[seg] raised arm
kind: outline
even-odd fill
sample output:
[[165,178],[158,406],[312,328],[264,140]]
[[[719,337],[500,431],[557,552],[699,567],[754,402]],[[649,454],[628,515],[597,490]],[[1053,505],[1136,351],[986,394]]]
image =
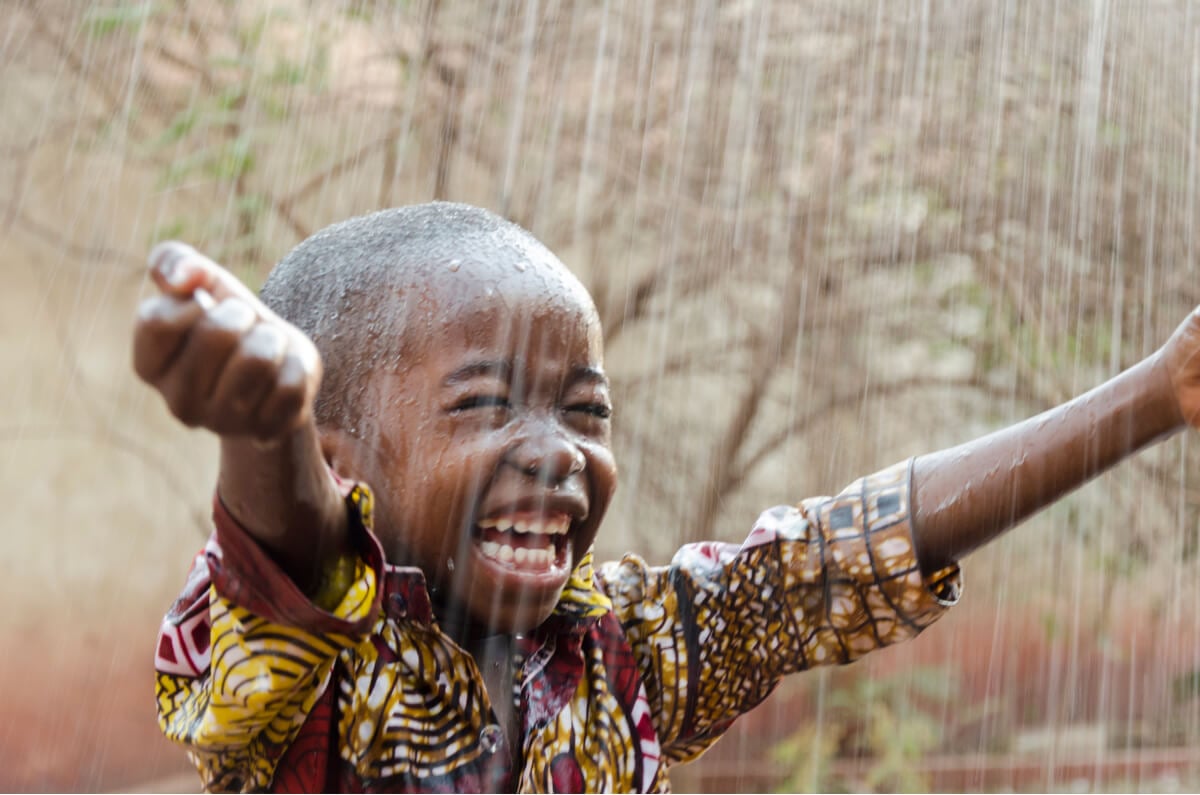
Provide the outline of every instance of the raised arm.
[[1149,357],[1104,384],[1054,409],[966,444],[919,457],[914,461],[913,487],[914,541],[922,570],[929,575],[954,562],[1137,451],[1176,432],[1200,419],[1200,308],[1185,319],[1165,345]]
[[218,494],[225,507],[307,595],[315,595],[349,553],[346,508],[324,462],[311,407],[321,378],[321,360],[311,340],[265,307],[252,292],[227,271],[182,243],[163,243],[150,254],[151,276],[161,292],[141,304],[134,334],[134,366],[139,376],[162,394],[174,416],[191,427],[203,427],[219,435],[221,442]]

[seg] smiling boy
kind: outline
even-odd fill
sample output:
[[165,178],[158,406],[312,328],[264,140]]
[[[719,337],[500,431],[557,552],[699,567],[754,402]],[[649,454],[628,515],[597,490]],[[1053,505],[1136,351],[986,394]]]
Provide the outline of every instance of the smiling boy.
[[306,240],[276,267],[258,298],[222,269],[185,246],[165,243],[151,255],[152,274],[162,293],[142,304],[134,337],[134,367],[183,422],[217,432],[222,444],[212,538],[194,563],[186,588],[163,622],[156,658],[159,717],[165,734],[188,748],[207,789],[610,791],[666,789],[666,764],[695,757],[789,673],[820,664],[848,662],[875,648],[912,637],[957,600],[959,558],[1122,458],[1183,427],[1200,412],[1200,319],[1192,315],[1159,352],[1103,385],[1058,409],[957,448],[919,457],[855,482],[839,495],[766,511],[741,546],[711,543],[685,546],[667,567],[650,567],[634,554],[593,571],[590,550],[617,483],[610,442],[612,409],[598,318],[588,293],[546,248],[520,228],[476,207],[437,203],[354,218]]

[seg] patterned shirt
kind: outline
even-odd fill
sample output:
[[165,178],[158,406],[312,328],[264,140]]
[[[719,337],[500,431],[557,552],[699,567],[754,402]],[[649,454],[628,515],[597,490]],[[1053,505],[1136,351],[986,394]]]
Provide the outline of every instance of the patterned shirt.
[[578,565],[551,617],[535,631],[514,641],[519,655],[513,694],[522,736],[518,755],[508,749],[475,661],[438,628],[420,570],[387,565],[371,528],[371,493],[360,485],[347,490],[361,558],[355,583],[332,614],[315,607],[216,502],[216,533],[194,563],[185,590],[163,622],[156,654],[158,719],[165,734],[186,747],[208,790],[477,791],[666,791],[668,764],[694,758],[719,738],[736,717],[760,703],[786,674],[823,664],[850,662],[871,650],[915,636],[958,598],[960,577],[956,567],[923,581],[913,551],[909,513],[911,464],[901,464],[852,484],[836,498],[820,498],[764,512],[743,545],[704,543],[684,546],[666,567],[650,567],[634,554],[594,570],[589,553]]

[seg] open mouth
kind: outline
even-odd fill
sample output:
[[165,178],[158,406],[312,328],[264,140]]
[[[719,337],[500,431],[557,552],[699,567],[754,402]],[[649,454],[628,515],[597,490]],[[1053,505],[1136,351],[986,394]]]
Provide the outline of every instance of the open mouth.
[[566,569],[571,519],[567,513],[546,514],[522,512],[495,516],[480,520],[475,527],[477,546],[482,557],[510,571],[540,574]]

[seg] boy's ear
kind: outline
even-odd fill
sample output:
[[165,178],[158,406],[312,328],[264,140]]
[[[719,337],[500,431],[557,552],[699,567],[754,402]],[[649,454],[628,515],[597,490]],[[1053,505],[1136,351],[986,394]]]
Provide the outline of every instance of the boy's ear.
[[349,480],[360,480],[362,474],[358,472],[357,464],[358,458],[356,454],[357,440],[352,436],[341,429],[319,428],[318,432],[322,454],[326,462],[339,477]]

